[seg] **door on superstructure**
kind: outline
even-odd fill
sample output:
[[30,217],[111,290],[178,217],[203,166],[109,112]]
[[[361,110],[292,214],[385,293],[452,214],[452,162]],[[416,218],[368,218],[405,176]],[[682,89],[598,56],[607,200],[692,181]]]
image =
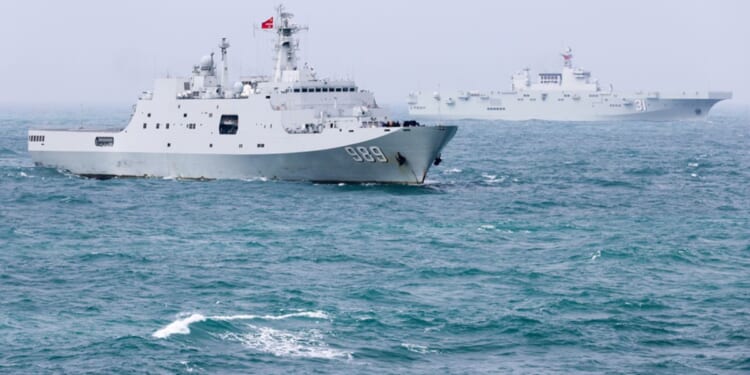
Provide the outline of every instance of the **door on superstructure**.
[[232,135],[237,134],[238,128],[238,115],[222,115],[220,120],[219,129],[219,134],[223,134]]

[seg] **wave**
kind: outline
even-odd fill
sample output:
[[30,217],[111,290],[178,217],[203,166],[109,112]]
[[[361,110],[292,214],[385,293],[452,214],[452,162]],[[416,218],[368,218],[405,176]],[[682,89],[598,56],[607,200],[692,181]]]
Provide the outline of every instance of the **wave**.
[[318,311],[306,311],[304,312],[291,313],[276,316],[272,315],[260,315],[246,314],[223,316],[211,316],[207,317],[199,313],[184,313],[178,314],[178,318],[166,326],[154,332],[152,336],[156,338],[163,339],[175,334],[190,334],[190,325],[194,323],[203,322],[208,320],[219,321],[250,320],[281,320],[291,318],[330,319],[326,312]]
[[[353,353],[329,347],[323,340],[324,336],[319,330],[315,329],[295,331],[284,330],[247,324],[250,330],[249,332],[230,332],[216,333],[211,335],[222,340],[237,342],[250,349],[282,357],[295,357],[328,359],[343,358],[350,359]],[[190,334],[190,324],[208,321],[264,320],[281,320],[293,318],[329,319],[329,315],[322,311],[303,311],[279,315],[263,315],[247,314],[206,316],[199,313],[186,313],[178,314],[178,318],[166,326],[154,332],[152,336],[159,339],[164,339],[176,334]]]

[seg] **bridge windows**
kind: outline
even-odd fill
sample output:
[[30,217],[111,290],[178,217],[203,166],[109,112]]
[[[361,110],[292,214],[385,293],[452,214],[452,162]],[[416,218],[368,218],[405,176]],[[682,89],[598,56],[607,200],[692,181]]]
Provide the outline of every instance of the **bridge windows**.
[[358,88],[354,87],[303,87],[301,88],[295,88],[291,90],[295,93],[312,93],[345,92],[356,92]]
[[222,134],[232,135],[237,134],[238,128],[238,115],[222,115],[220,120],[219,129],[219,133]]
[[539,74],[539,82],[542,84],[559,84],[562,80],[562,75],[559,73],[543,73]]

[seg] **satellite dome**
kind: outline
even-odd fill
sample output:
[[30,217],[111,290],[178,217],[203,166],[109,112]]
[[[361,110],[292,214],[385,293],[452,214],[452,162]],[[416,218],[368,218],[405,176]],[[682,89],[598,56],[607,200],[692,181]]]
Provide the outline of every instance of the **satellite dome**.
[[235,93],[241,93],[243,90],[244,86],[242,82],[236,81],[238,82],[235,82],[233,87]]
[[208,56],[203,56],[200,61],[200,64],[201,70],[210,70],[213,66],[213,61],[212,57],[207,55]]

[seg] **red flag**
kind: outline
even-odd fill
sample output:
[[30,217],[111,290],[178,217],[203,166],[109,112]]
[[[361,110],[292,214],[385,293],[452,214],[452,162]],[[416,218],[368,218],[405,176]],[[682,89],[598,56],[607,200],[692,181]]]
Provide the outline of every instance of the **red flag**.
[[273,27],[273,17],[270,18],[266,20],[267,21],[262,22],[261,27],[263,29],[272,29]]

